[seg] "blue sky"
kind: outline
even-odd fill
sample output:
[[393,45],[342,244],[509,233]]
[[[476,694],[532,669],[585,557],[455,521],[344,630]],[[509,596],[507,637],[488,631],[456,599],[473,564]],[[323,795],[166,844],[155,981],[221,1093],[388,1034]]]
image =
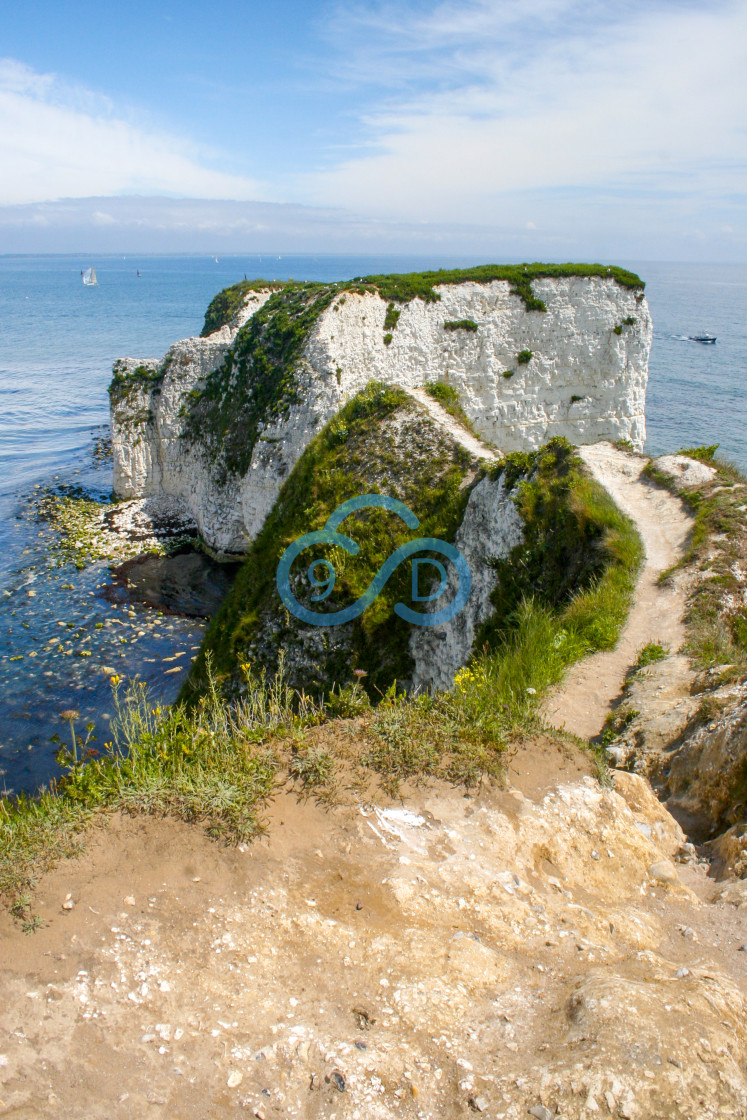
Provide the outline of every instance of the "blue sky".
[[[587,256],[595,249],[621,257],[746,258],[747,86],[747,0],[619,0],[415,0],[409,2],[219,2],[207,5],[28,2],[4,13],[0,33],[0,249],[56,247],[60,225],[121,239],[123,250],[150,228],[169,226],[174,248],[189,249],[212,230],[222,250],[235,237],[237,252],[260,248],[255,203],[262,203],[265,226],[274,203],[295,207],[286,236],[298,238],[299,207],[317,208],[308,247],[321,249],[339,214],[335,247],[355,250],[362,222],[375,241],[376,223],[402,240],[404,249],[439,239],[457,251],[484,243],[508,255]],[[52,199],[90,199],[75,203],[75,221],[48,204]],[[268,225],[282,249],[284,212],[277,209]],[[164,207],[162,198],[202,200],[201,205]],[[221,200],[246,203],[243,220]],[[139,217],[121,199],[139,195]]]

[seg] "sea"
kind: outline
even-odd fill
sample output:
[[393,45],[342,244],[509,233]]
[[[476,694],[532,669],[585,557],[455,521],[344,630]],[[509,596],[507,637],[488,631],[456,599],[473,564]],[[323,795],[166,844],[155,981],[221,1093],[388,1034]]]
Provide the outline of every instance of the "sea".
[[[80,712],[77,727],[89,750],[103,750],[116,709],[109,673],[146,685],[154,705],[174,702],[199,646],[209,613],[228,584],[226,575],[203,562],[192,586],[147,602],[118,593],[108,562],[99,560],[80,569],[53,552],[54,535],[40,514],[39,496],[52,491],[106,498],[111,494],[111,461],[107,452],[108,389],[113,361],[119,357],[161,357],[174,340],[199,333],[208,301],[222,288],[246,277],[330,281],[375,273],[469,266],[485,262],[468,257],[287,255],[256,256],[0,256],[0,793],[32,792],[62,772],[55,758],[69,730],[59,713],[72,709]],[[747,265],[618,261],[643,277],[654,323],[647,408],[648,452],[655,454],[703,444],[720,443],[720,453],[747,472]],[[718,336],[715,346],[689,341],[687,336],[703,332]],[[85,287],[82,272],[93,265],[99,284]]]

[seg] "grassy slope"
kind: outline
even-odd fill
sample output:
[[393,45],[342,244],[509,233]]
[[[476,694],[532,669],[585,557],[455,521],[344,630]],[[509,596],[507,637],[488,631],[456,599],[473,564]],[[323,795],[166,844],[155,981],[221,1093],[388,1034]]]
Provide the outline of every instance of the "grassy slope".
[[[247,661],[273,674],[280,649],[286,648],[294,682],[317,693],[348,679],[353,667],[367,670],[371,692],[385,691],[393,680],[410,676],[409,625],[393,613],[396,601],[409,602],[409,565],[400,565],[376,601],[357,621],[335,628],[308,627],[287,615],[274,585],[278,559],[292,540],[321,527],[341,502],[365,493],[385,493],[404,502],[420,520],[418,535],[453,540],[469,495],[469,487],[462,487],[471,464],[468,452],[439,431],[405,392],[373,383],[349,402],[310,444],[283,487],[275,507],[248,554],[235,585],[209,629],[185,695],[197,687],[203,675],[205,652],[210,652],[219,677],[235,674],[239,661]],[[352,558],[335,549],[318,547],[305,558],[304,568],[315,557],[330,559],[337,573],[336,587],[322,609],[333,610],[357,600],[389,555],[413,534],[395,514],[380,510],[362,510],[345,521],[344,531],[363,544],[361,555]],[[304,680],[292,667],[307,636],[314,644],[313,665],[307,661]]]

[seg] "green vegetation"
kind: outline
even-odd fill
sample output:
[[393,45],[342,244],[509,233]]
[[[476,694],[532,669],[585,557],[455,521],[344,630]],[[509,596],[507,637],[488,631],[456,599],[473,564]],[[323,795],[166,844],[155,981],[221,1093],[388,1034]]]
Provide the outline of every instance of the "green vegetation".
[[443,382],[432,381],[425,384],[425,391],[444,408],[444,410],[460,422],[468,431],[477,436],[473,425],[461,405],[458,392],[454,387]]
[[570,403],[572,404],[580,402],[586,399],[586,397],[581,395],[573,394],[570,399]]
[[113,504],[96,500],[78,486],[57,488],[44,488],[35,494],[33,502],[34,514],[37,519],[48,523],[56,536],[49,551],[56,567],[72,562],[78,570],[83,570],[88,564],[101,559],[110,559],[112,555],[111,541],[105,541],[102,519],[105,513],[115,508]]
[[665,659],[670,654],[667,648],[657,643],[649,643],[640,650],[634,668],[636,671],[655,663]]
[[152,539],[146,543],[141,539],[129,539],[109,530],[106,517],[117,508],[115,503],[97,498],[79,486],[42,487],[36,492],[28,505],[35,519],[46,524],[51,532],[45,533],[52,565],[56,567],[71,563],[80,571],[95,561],[106,560],[119,562],[145,552],[156,555],[169,555],[179,551],[187,543],[195,544],[194,536],[183,535]]
[[524,349],[517,354],[517,364],[522,365],[528,364],[531,360],[533,356],[533,352],[528,349]]
[[258,310],[238,333],[233,347],[222,366],[209,376],[188,407],[184,436],[189,441],[198,443],[216,463],[223,482],[232,474],[244,475],[248,470],[255,445],[265,425],[284,416],[291,405],[300,401],[295,370],[309,332],[338,292],[334,285],[287,283]]
[[635,316],[627,316],[622,322],[624,326],[631,326],[635,325],[636,321],[637,321]]
[[593,264],[557,264],[527,263],[518,265],[486,265],[468,269],[443,270],[397,275],[375,275],[357,278],[343,286],[359,292],[376,290],[387,301],[406,303],[415,298],[420,298],[427,302],[434,302],[440,298],[434,287],[442,284],[487,283],[494,281],[507,281],[513,293],[522,299],[527,310],[546,311],[544,301],[535,297],[532,290],[532,281],[536,279],[571,277],[599,277],[612,279],[623,287],[643,292],[645,285],[637,275],[624,269]]
[[111,402],[116,405],[127,401],[134,392],[140,390],[151,392],[158,389],[171,360],[169,354],[161,364],[142,364],[129,371],[125,361],[119,360],[114,363],[113,370],[113,377],[108,390]]
[[123,696],[114,677],[114,715],[111,725],[111,739],[100,753],[88,749],[76,763],[67,751],[60,754],[67,773],[50,789],[34,797],[0,798],[0,893],[14,903],[36,884],[37,876],[62,857],[80,854],[79,834],[99,813],[117,810],[171,815],[202,824],[210,835],[233,843],[249,839],[261,829],[255,810],[274,788],[279,761],[269,744],[289,741],[322,718],[322,713],[305,695],[293,693],[285,683],[282,666],[270,683],[246,673],[241,700],[229,707],[218,694],[208,666],[207,686],[200,703],[188,714],[181,705],[169,710],[152,705],[145,684],[132,684]]
[[588,651],[613,648],[627,614],[643,554],[640,539],[632,522],[617,509],[608,493],[587,474],[582,462],[567,440],[554,439],[537,452],[513,454],[491,469],[495,477],[504,476],[507,489],[519,488],[515,501],[525,523],[524,539],[505,560],[497,561],[498,583],[492,597],[494,614],[477,637],[476,647],[504,640],[527,602],[531,600],[533,610],[546,611],[556,626],[560,660],[566,665]]
[[383,337],[383,341],[386,346],[390,345],[393,339],[393,335],[390,333],[386,333]]
[[503,378],[508,379],[512,378],[515,375],[515,371],[511,370],[507,370],[502,373]]
[[289,773],[292,778],[313,789],[328,785],[334,778],[336,767],[335,759],[324,749],[317,747],[311,747],[304,745],[293,747],[293,755],[289,767]]
[[747,568],[747,517],[745,512],[747,480],[735,467],[716,457],[718,445],[682,449],[681,453],[713,467],[716,473],[712,480],[693,487],[683,487],[653,461],[644,468],[644,477],[678,495],[694,517],[695,523],[688,547],[680,563],[659,578],[665,583],[678,569],[689,566],[699,570],[699,577],[693,581],[689,595],[686,621],[688,637],[686,649],[701,669],[722,667],[721,682],[743,678],[747,673],[747,608],[740,606],[747,594],[747,581],[743,574]]
[[[273,674],[279,649],[288,649],[291,683],[325,694],[334,682],[343,683],[357,666],[368,670],[367,687],[372,696],[385,691],[393,680],[410,676],[409,625],[392,612],[397,601],[410,602],[409,565],[400,565],[372,606],[356,621],[329,629],[304,626],[285,612],[275,586],[275,573],[280,556],[291,541],[322,526],[340,503],[359,494],[384,492],[404,502],[420,520],[418,534],[452,541],[471,491],[462,485],[471,463],[469,454],[427,419],[410,396],[403,391],[373,383],[350,401],[310,444],[282,488],[277,503],[252,546],[232,590],[209,628],[203,648],[212,652],[220,679],[232,678],[238,662],[249,661]],[[345,521],[345,532],[365,545],[357,558],[326,546],[314,551],[314,558],[327,558],[337,573],[333,595],[322,608],[330,611],[357,600],[388,556],[413,535],[395,513],[366,508]],[[201,654],[193,669],[186,696],[200,690],[204,662]],[[304,576],[297,598],[302,601],[313,590]],[[294,675],[294,665],[303,663],[304,675]]]
[[682,449],[680,453],[681,454],[703,462],[709,465],[718,466],[714,461],[720,444],[714,445],[706,445]]
[[[288,661],[304,666],[298,681],[318,695],[348,680],[352,669],[366,667],[366,689],[373,700],[410,675],[409,628],[392,613],[395,602],[409,600],[408,573],[400,569],[374,605],[354,622],[328,632],[318,627],[313,637],[283,610],[273,583],[279,557],[291,540],[321,527],[340,502],[357,493],[384,491],[402,499],[420,518],[422,535],[452,540],[470,491],[460,487],[469,466],[469,456],[458,447],[446,448],[418,413],[413,414],[407,437],[408,454],[402,455],[402,444],[388,443],[386,419],[412,410],[412,402],[401,391],[373,385],[344,408],[341,414],[314,440],[283,488],[277,505],[255,543],[231,593],[209,629],[204,647],[213,657],[220,679],[230,683],[238,663],[250,663],[272,674],[279,649],[287,649]],[[541,452],[515,455],[486,469],[494,478],[504,475],[527,526],[524,542],[496,566],[500,578],[493,597],[494,615],[478,636],[476,648],[505,648],[521,634],[516,654],[529,686],[538,690],[557,679],[567,665],[590,650],[612,648],[624,621],[641,557],[641,544],[630,521],[619,512],[605,491],[586,475],[581,461],[564,440],[554,440]],[[331,549],[329,558],[338,575],[329,610],[357,600],[383,562],[409,535],[396,517],[368,509],[350,518],[350,536],[365,541],[365,550],[353,561]],[[184,695],[190,700],[201,693],[203,662],[199,657]],[[542,667],[526,654],[527,644],[544,650]],[[542,644],[551,632],[552,655]],[[303,602],[305,584],[295,594]]]
[[622,325],[618,324],[613,329],[613,333],[614,333],[619,336],[622,335],[622,331],[623,331]]
[[630,725],[641,714],[637,710],[623,707],[618,707],[607,715],[601,738],[602,748],[611,745]]
[[236,315],[240,309],[246,296],[253,291],[280,291],[287,283],[282,281],[268,281],[261,279],[245,280],[222,290],[213,299],[207,309],[203,328],[201,332],[201,337],[206,337],[230,322]]
[[386,311],[384,323],[384,331],[393,331],[397,326],[401,313],[402,313],[401,309],[397,309],[394,303],[390,301]]
[[454,331],[461,330],[474,333],[478,331],[478,325],[472,319],[463,319],[459,320],[446,320],[443,325],[445,330],[450,331]]

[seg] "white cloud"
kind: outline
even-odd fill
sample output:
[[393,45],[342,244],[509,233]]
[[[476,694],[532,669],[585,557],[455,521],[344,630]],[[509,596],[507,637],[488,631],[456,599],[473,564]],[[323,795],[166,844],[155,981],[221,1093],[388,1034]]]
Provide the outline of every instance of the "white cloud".
[[137,191],[209,198],[249,199],[264,196],[265,188],[258,182],[210,168],[209,153],[203,153],[184,140],[148,129],[116,115],[109,101],[81,87],[67,86],[51,74],[38,74],[15,59],[0,60],[0,204],[25,203],[70,196],[111,195]]
[[386,91],[364,117],[367,147],[335,166],[304,180],[313,198],[397,217],[481,221],[497,221],[499,205],[521,192],[585,191],[687,197],[705,202],[745,194],[747,98],[747,0],[700,5],[678,2],[608,4],[587,0],[475,0],[465,4],[446,3],[416,14],[391,7],[359,8],[338,20],[336,30],[348,52],[340,80],[374,82],[379,74]]

